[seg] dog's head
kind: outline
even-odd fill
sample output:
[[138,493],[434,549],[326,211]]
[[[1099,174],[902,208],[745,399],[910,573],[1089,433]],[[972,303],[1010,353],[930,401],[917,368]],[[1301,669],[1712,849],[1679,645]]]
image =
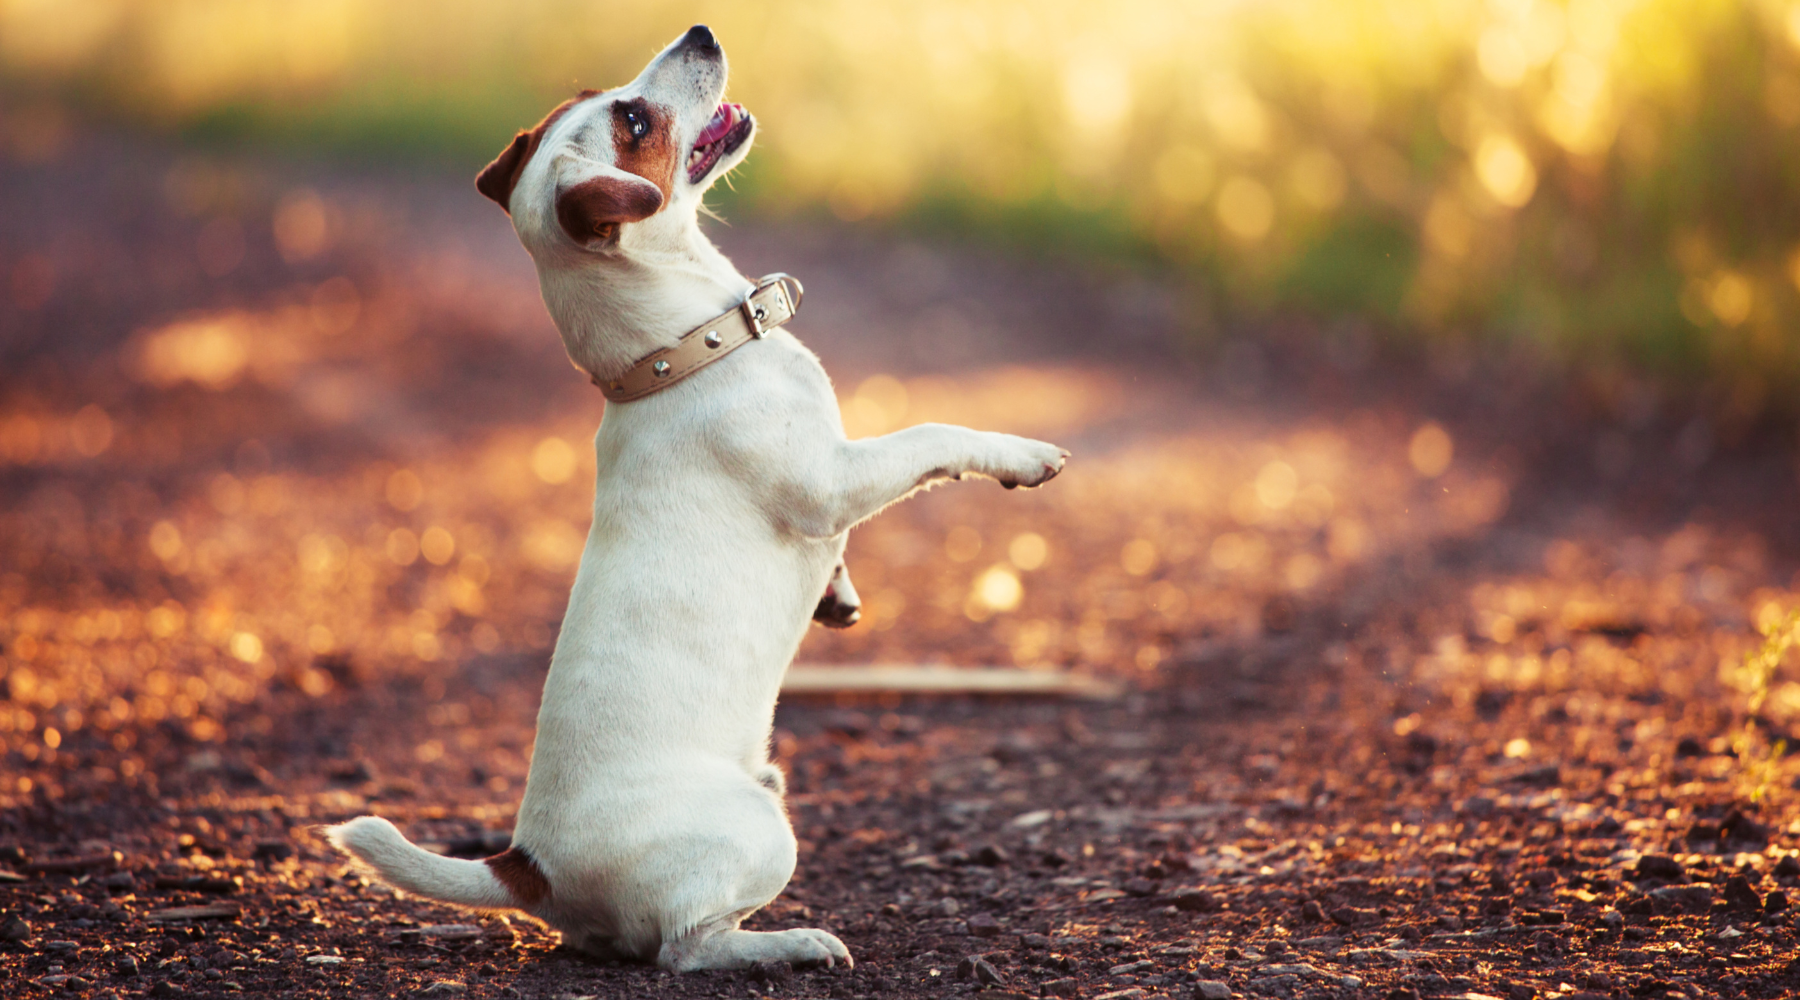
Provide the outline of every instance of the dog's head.
[[604,92],[587,91],[555,108],[537,127],[523,132],[477,177],[476,188],[508,211],[527,250],[542,263],[545,255],[574,254],[621,256],[640,242],[650,247],[694,225],[701,198],[710,185],[747,155],[756,125],[740,105],[721,103],[727,75],[726,56],[708,28],[697,24],[659,54],[631,84]]

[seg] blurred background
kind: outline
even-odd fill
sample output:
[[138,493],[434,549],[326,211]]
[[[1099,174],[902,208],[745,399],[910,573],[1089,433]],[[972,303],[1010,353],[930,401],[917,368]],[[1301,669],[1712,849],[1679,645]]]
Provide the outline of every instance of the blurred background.
[[813,216],[917,227],[1165,270],[1181,277],[1184,321],[1196,338],[1267,315],[1307,317],[1463,350],[1521,350],[1609,385],[1633,370],[1698,385],[1727,422],[1789,405],[1800,369],[1800,228],[1794,195],[1800,172],[1800,6],[1780,0],[1289,0],[1277,3],[1130,1],[1108,4],[1003,0],[730,3],[374,2],[367,0],[6,0],[0,7],[4,142],[14,158],[53,157],[78,119],[285,155],[454,163],[469,172],[574,88],[622,83],[686,23],[707,21],[733,57],[732,93],[764,121],[758,151],[718,200],[728,217]]

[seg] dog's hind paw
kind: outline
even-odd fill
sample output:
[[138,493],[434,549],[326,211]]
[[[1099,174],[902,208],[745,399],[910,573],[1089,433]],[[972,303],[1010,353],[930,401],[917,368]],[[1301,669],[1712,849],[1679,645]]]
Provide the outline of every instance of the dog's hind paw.
[[778,933],[788,939],[782,943],[790,949],[790,953],[782,959],[800,967],[818,966],[827,967],[841,966],[848,968],[854,967],[854,962],[846,946],[835,936],[823,930],[812,928],[799,928]]
[[762,962],[787,962],[797,967],[854,967],[854,962],[848,950],[837,937],[820,929],[802,928],[776,932],[720,931],[697,941],[690,938],[664,944],[658,965],[682,972],[709,969],[740,969]]

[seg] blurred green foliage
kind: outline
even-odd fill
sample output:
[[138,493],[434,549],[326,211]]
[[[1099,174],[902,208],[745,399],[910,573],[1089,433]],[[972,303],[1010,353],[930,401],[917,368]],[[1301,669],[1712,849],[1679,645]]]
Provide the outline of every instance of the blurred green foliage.
[[1220,319],[1296,310],[1328,319],[1351,315],[1427,337],[1526,343],[1555,360],[1710,377],[1726,406],[1750,418],[1794,397],[1800,370],[1800,4],[1779,0],[1300,0],[1260,4],[1166,0],[772,0],[766,4],[443,0],[8,0],[0,4],[0,73],[7,83],[6,142],[25,152],[42,137],[33,108],[67,107],[213,139],[459,159],[472,169],[573,88],[621,83],[690,22],[711,23],[733,59],[732,93],[763,120],[759,152],[726,196],[734,208],[774,214],[826,210],[847,221],[903,219],[1126,261],[1153,260],[1194,274]]

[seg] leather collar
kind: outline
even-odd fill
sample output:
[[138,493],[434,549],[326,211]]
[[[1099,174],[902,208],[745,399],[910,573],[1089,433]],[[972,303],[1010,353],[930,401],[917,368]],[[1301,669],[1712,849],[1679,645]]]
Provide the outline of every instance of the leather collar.
[[788,322],[797,312],[805,292],[799,280],[782,272],[764,276],[741,304],[686,333],[675,346],[649,354],[615,379],[603,380],[590,374],[590,379],[611,403],[635,401],[665,389],[749,342],[763,338],[770,331]]

